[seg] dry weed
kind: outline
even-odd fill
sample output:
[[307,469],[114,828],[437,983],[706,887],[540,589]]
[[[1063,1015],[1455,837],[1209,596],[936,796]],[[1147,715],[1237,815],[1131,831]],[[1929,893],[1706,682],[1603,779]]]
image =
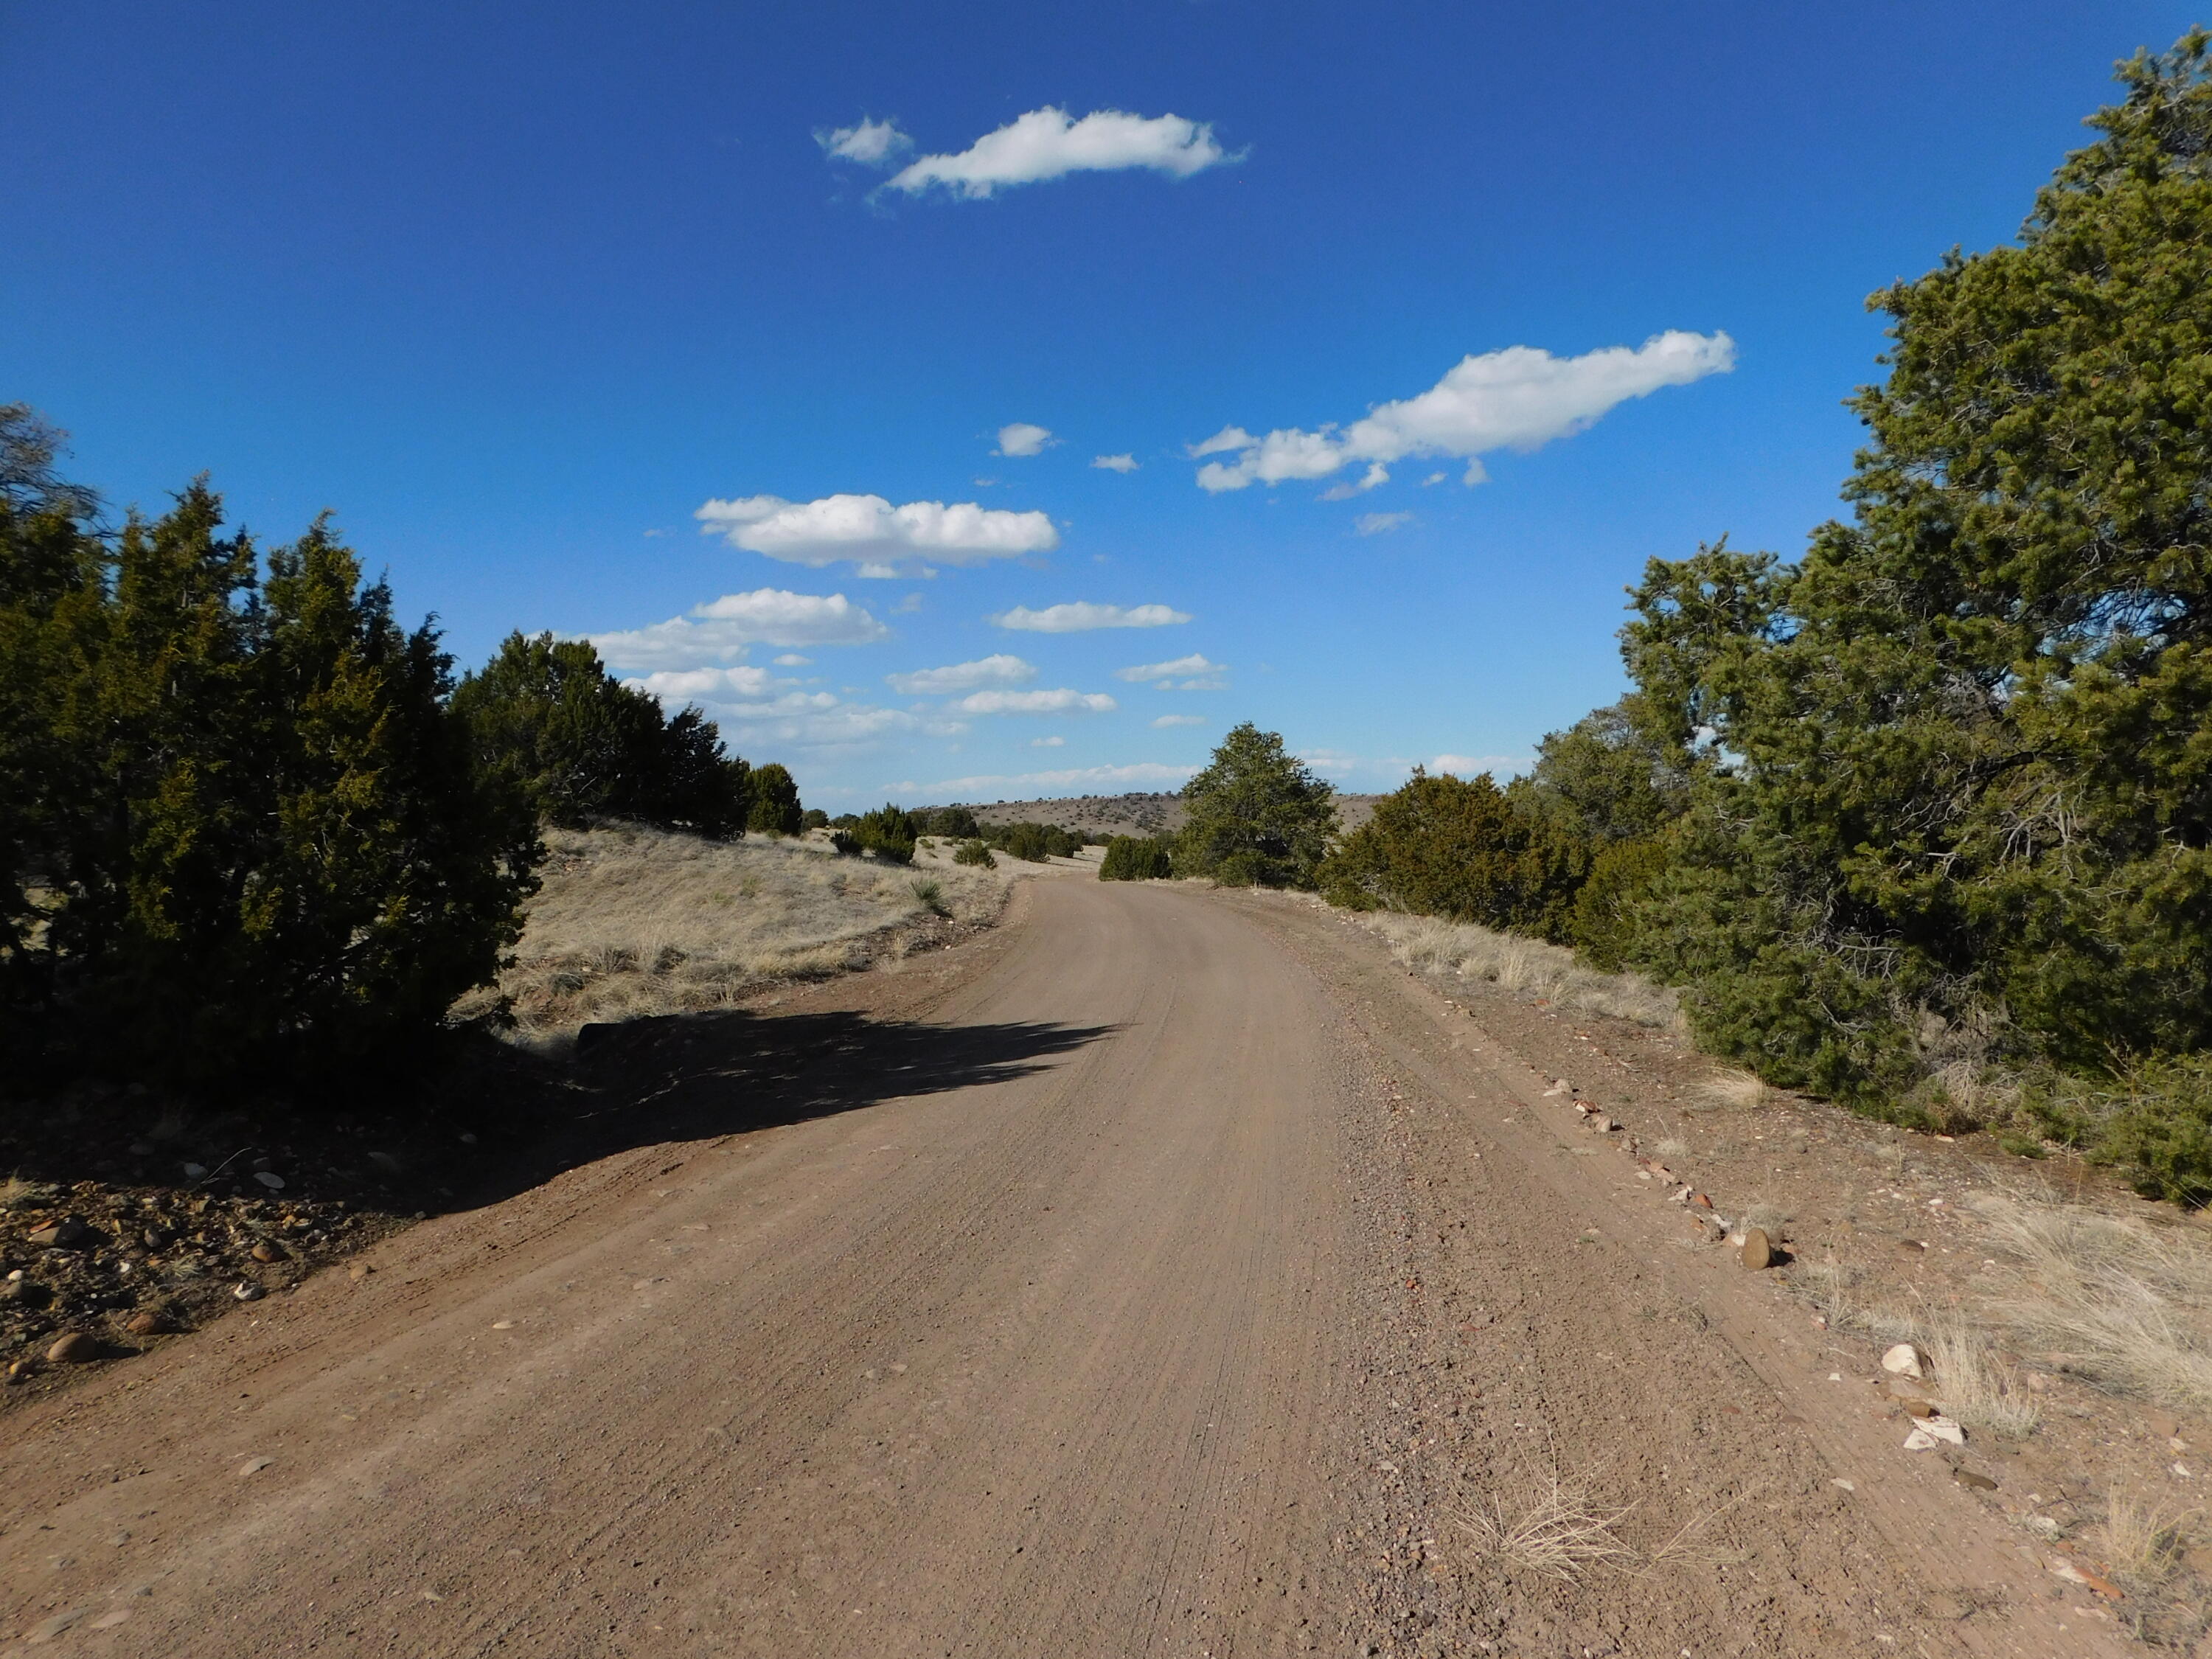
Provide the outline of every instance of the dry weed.
[[2175,1571],[2186,1542],[2186,1528],[2194,1517],[2193,1512],[2175,1514],[2156,1498],[2148,1499],[2115,1486],[2107,1503],[2106,1516],[2100,1528],[2106,1562],[2116,1575],[2136,1589],[2148,1589],[2163,1582]]
[[1991,1243],[2012,1258],[2019,1279],[2015,1289],[1995,1301],[1992,1311],[2022,1341],[2051,1351],[2057,1363],[2109,1389],[2191,1412],[2212,1411],[2212,1242],[2034,1194],[1987,1199],[1978,1206],[1990,1224]]
[[1661,1158],[1679,1158],[1687,1157],[1692,1150],[1688,1143],[1678,1138],[1666,1138],[1658,1142],[1655,1151]]
[[1595,1504],[1585,1484],[1565,1476],[1555,1458],[1540,1473],[1529,1491],[1510,1497],[1498,1492],[1461,1510],[1456,1523],[1471,1540],[1476,1554],[1563,1581],[1574,1582],[1596,1566],[1618,1565],[1633,1559],[1634,1552],[1620,1540],[1613,1530],[1635,1506],[1610,1508]]
[[1486,981],[1519,994],[1665,1029],[1681,1030],[1683,1022],[1675,993],[1633,974],[1602,974],[1578,962],[1570,949],[1495,932],[1478,926],[1387,913],[1370,913],[1355,920],[1390,940],[1395,959],[1418,970]]
[[1960,1423],[2006,1437],[2023,1437],[2034,1431],[2039,1420],[2039,1408],[2014,1371],[1997,1358],[1984,1334],[1955,1316],[1930,1317],[1922,1322],[1913,1337],[1931,1361],[1933,1388],[1946,1413]]
[[816,976],[866,963],[872,939],[931,915],[976,921],[997,914],[1007,881],[984,870],[932,866],[927,876],[904,867],[836,856],[826,846],[799,840],[752,839],[726,844],[635,826],[580,831],[550,830],[543,888],[528,908],[524,935],[497,990],[511,998],[518,1029],[526,1038],[552,1037],[585,1023],[722,1007],[766,980]]
[[1739,1068],[1721,1067],[1699,1080],[1695,1086],[1696,1098],[1708,1107],[1748,1110],[1760,1106],[1767,1099],[1767,1086],[1753,1073]]

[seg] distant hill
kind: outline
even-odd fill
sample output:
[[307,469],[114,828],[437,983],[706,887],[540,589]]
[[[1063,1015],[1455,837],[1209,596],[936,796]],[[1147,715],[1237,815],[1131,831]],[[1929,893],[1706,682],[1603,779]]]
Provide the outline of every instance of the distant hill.
[[[1171,793],[1134,793],[1115,795],[1091,795],[1010,801],[963,803],[984,824],[1026,821],[1054,823],[1070,830],[1106,836],[1172,834],[1182,826],[1183,809],[1180,794]],[[1341,826],[1347,831],[1367,821],[1379,794],[1340,794],[1336,797]]]

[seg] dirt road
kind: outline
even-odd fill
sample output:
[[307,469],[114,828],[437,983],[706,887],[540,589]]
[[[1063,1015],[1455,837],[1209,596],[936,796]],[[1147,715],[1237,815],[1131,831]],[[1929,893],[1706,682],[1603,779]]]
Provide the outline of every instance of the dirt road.
[[[743,1655],[1787,1654],[2085,1651],[1950,1582],[1997,1571],[1967,1537],[1946,1577],[1915,1558],[1905,1520],[1857,1508],[1759,1360],[1759,1328],[1717,1328],[1698,1288],[1629,1240],[1600,1237],[1547,1144],[1516,1133],[1504,1057],[1430,1028],[1374,951],[1291,911],[1195,891],[1066,880],[1030,883],[999,934],[743,1018],[696,1020],[606,1045],[594,1065],[636,1066],[655,1121],[683,1125],[488,1207],[428,1223],[379,1249],[365,1278],[335,1271],[9,1419],[0,1460],[0,1631],[25,1648],[93,1654]],[[1516,1522],[1562,1486],[1628,1550],[1574,1582],[1480,1547],[1484,1515]]]

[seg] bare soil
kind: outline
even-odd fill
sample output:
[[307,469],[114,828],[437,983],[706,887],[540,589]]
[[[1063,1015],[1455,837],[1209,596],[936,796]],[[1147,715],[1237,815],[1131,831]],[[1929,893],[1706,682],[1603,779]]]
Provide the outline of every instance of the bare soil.
[[[1961,1487],[1869,1407],[1862,1344],[1820,1329],[1790,1287],[1689,1237],[1683,1216],[1549,1089],[1561,1042],[1616,1056],[1620,1114],[1657,1110],[1697,1062],[1656,1036],[1443,996],[1390,963],[1381,941],[1310,906],[1172,885],[1099,883],[1025,881],[998,931],[741,1010],[610,1027],[577,1060],[567,1127],[479,1206],[437,1216],[298,1285],[0,1418],[0,1629],[21,1644],[96,1654],[976,1654],[1769,1655],[2117,1653],[2123,1621],[2051,1574],[1989,1493]],[[1538,1499],[1564,1494],[1604,1556],[1546,1553]]]

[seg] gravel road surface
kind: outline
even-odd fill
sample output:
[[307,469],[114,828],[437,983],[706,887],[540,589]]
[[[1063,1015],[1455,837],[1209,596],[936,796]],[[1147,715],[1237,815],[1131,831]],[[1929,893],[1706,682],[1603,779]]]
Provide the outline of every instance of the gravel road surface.
[[[428,1222],[344,1267],[9,1418],[0,1458],[0,1638],[27,1650],[160,1656],[710,1654],[796,1656],[1721,1655],[2101,1652],[2094,1630],[2063,1635],[2002,1585],[2002,1544],[1920,1508],[1887,1515],[1837,1485],[1836,1451],[1778,1380],[1781,1311],[1714,1309],[1734,1286],[1666,1262],[1547,1129],[1511,1056],[1422,1005],[1372,942],[1292,907],[1164,885],[1102,885],[1081,877],[1028,883],[995,934],[744,1015],[690,1020],[605,1045],[592,1064],[636,1067],[640,1104],[684,1132],[638,1142],[490,1206]],[[1496,1541],[1551,1497],[1570,1498],[1623,1553],[1562,1577]]]

